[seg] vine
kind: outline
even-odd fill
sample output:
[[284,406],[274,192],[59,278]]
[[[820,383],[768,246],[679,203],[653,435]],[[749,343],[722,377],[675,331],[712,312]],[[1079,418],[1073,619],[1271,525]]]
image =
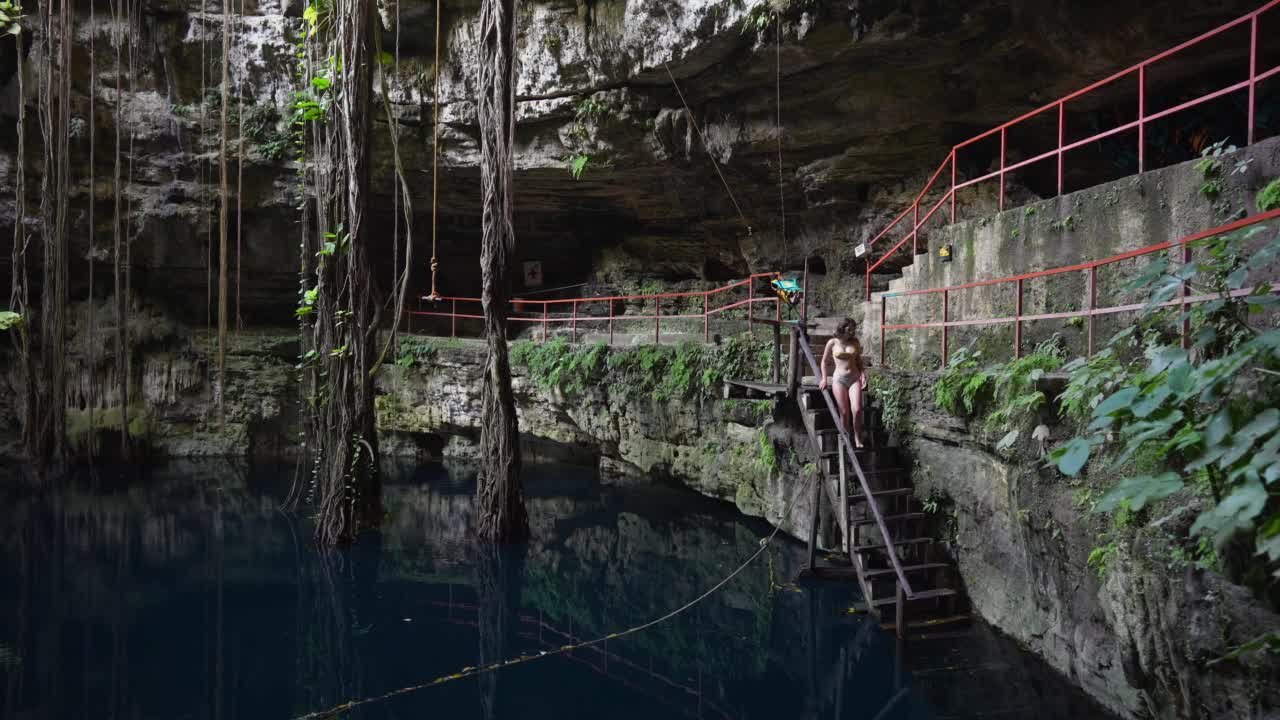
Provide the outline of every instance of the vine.
[[308,447],[313,457],[313,469],[305,494],[296,482],[288,500],[293,505],[304,498],[317,506],[316,539],[323,547],[351,541],[360,530],[376,523],[380,516],[380,487],[372,376],[378,364],[374,354],[379,313],[374,301],[368,250],[368,231],[369,139],[376,25],[371,5],[357,0],[339,0],[333,3],[314,2],[305,10],[309,31],[298,47],[300,89],[295,95],[293,119],[298,150],[302,215],[300,301],[296,314],[302,334],[302,353],[298,364],[307,397]]

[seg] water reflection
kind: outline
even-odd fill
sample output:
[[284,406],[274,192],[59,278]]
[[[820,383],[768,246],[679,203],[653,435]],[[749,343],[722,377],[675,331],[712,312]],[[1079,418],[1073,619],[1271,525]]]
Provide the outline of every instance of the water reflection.
[[[54,483],[8,478],[0,486],[0,718],[290,718],[356,698],[380,694],[478,664],[561,647],[648,620],[695,596],[753,552],[768,529],[690,493],[662,488],[619,490],[603,488],[582,471],[539,467],[528,480],[533,544],[501,550],[471,544],[471,479],[437,466],[392,471],[383,497],[388,513],[383,531],[344,551],[319,553],[312,546],[306,520],[276,510],[293,472],[292,466],[245,467],[221,462],[185,462],[125,475],[106,473]],[[349,717],[614,718],[919,718],[964,716],[999,708],[1006,717],[1096,717],[1096,710],[1035,662],[986,632],[925,640],[911,655],[911,674],[901,671],[891,636],[845,611],[851,600],[845,587],[799,588],[787,585],[801,562],[800,547],[785,542],[719,593],[687,614],[645,632],[360,708]]]

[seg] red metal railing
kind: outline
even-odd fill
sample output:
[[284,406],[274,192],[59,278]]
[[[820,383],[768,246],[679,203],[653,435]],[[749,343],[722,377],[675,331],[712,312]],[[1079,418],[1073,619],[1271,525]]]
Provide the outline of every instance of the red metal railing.
[[[710,290],[652,294],[542,300],[518,299],[510,301],[508,322],[541,325],[541,340],[547,340],[551,326],[570,326],[572,342],[577,342],[579,326],[596,327],[607,324],[610,344],[614,339],[616,322],[654,321],[654,342],[661,343],[663,322],[702,320],[704,342],[710,340],[712,319],[744,307],[748,332],[753,332],[756,322],[781,322],[781,300],[771,291],[767,294],[757,294],[756,285],[762,278],[772,280],[779,277],[779,273],[756,273],[743,280]],[[450,322],[450,337],[458,337],[458,320],[482,320],[481,299],[469,297],[445,297],[433,302],[425,296],[419,299],[419,310],[406,311],[408,330],[412,331],[413,318],[448,318]],[[642,312],[615,314],[617,304],[639,302]],[[754,311],[755,306],[763,303],[775,306],[771,318],[758,317]],[[603,304],[606,309],[604,314],[592,314],[582,311]],[[422,310],[423,302],[432,302],[440,310]],[[690,312],[688,307],[697,305],[699,300],[701,304],[700,312]],[[652,303],[652,312],[646,313],[643,308]],[[664,303],[669,311],[664,314]]]
[[[1087,354],[1092,355],[1094,348],[1094,319],[1099,316],[1142,310],[1148,303],[1137,303],[1106,307],[1097,307],[1098,268],[1126,260],[1178,247],[1178,262],[1190,262],[1190,243],[1235,231],[1264,222],[1280,219],[1280,209],[1275,209],[1173,241],[1166,241],[1089,262],[995,279],[977,281],[947,287],[884,293],[880,299],[880,360],[882,367],[886,362],[885,333],[890,330],[941,329],[941,354],[944,368],[949,361],[949,329],[953,327],[1014,324],[1014,356],[1021,357],[1023,323],[1032,321],[1058,319],[1087,318]],[[1026,281],[1074,272],[1087,272],[1088,307],[1082,310],[1024,315],[1023,310],[1024,285]],[[1011,283],[1016,284],[1015,315],[996,318],[955,320],[950,319],[950,296],[954,292]],[[942,321],[914,323],[887,323],[887,301],[892,298],[935,294],[942,295]],[[1166,306],[1185,305],[1213,300],[1221,296],[1216,294],[1191,295],[1185,283],[1178,298],[1162,304]],[[1184,321],[1181,326],[1183,348],[1189,345],[1189,325]],[[1234,297],[1251,294],[1251,287],[1229,293]],[[1270,288],[1273,293],[1280,292],[1280,284],[1273,283]]]
[[[1271,0],[1257,10],[1075,92],[955,145],[912,204],[866,244],[866,301],[871,300],[871,275],[909,241],[918,255],[920,230],[946,203],[950,202],[950,223],[956,223],[957,191],[997,178],[999,182],[999,210],[1005,210],[1005,176],[1017,170],[1056,157],[1057,195],[1064,191],[1064,157],[1067,152],[1116,135],[1137,129],[1138,173],[1146,171],[1146,129],[1148,124],[1233,93],[1248,90],[1247,144],[1255,143],[1257,86],[1262,82],[1280,74],[1280,65],[1259,72],[1259,23],[1262,16],[1280,6],[1280,0]],[[1169,108],[1152,113],[1147,110],[1147,69],[1154,64],[1245,24],[1250,28],[1248,75],[1246,79]],[[1136,75],[1138,84],[1137,119],[1073,142],[1066,142],[1066,105],[1070,102],[1118,81]],[[1011,164],[1007,163],[1009,130],[1051,112],[1057,115],[1057,148]],[[1000,142],[999,169],[975,178],[957,181],[957,156],[963,149],[998,134]],[[871,256],[874,247],[910,216],[906,234],[873,262]],[[931,206],[924,200],[949,167],[950,188]]]

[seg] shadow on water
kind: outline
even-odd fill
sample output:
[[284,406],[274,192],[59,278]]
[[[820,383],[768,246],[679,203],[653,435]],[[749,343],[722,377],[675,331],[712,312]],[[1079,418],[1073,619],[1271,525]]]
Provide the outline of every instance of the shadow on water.
[[[499,549],[471,543],[473,479],[437,465],[395,469],[385,487],[385,526],[350,548],[321,554],[311,544],[307,520],[277,510],[294,469],[202,460],[44,483],[0,477],[0,718],[287,719],[512,656],[549,651],[645,622],[700,594],[754,552],[769,528],[721,504],[675,488],[606,488],[582,470],[538,466],[527,478],[532,544]],[[643,632],[365,706],[345,715],[357,718],[867,718],[1033,717],[1044,720],[1105,716],[1036,660],[980,626],[959,634],[925,636],[913,644],[906,669],[891,637],[864,617],[850,615],[851,591],[843,586],[797,588],[789,583],[804,559],[800,545],[782,541],[718,593],[682,616]]]

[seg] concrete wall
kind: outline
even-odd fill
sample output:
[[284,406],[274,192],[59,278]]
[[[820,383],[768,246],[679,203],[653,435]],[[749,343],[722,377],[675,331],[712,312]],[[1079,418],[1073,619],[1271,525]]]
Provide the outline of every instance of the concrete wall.
[[[918,255],[900,278],[891,281],[888,292],[873,293],[871,302],[862,304],[864,342],[873,358],[880,358],[881,297],[885,297],[887,324],[942,321],[942,295],[900,297],[894,293],[962,284],[1075,264],[1190,235],[1257,211],[1254,200],[1258,190],[1280,174],[1280,138],[1274,138],[1223,157],[1225,188],[1213,199],[1200,191],[1205,179],[1193,161],[1011,209],[996,215],[941,228],[921,237],[930,254]],[[1084,309],[1089,305],[1086,271],[1025,281],[1023,314],[1050,313]],[[885,342],[889,366],[931,370],[941,365],[941,331],[937,329],[888,330]],[[960,320],[1014,316],[1016,287],[1011,283],[949,293],[949,319]],[[973,343],[990,360],[1012,357],[1014,325],[1005,324],[951,328],[949,340],[951,351]],[[1098,271],[1098,306],[1125,304],[1124,286],[1136,272],[1162,255],[1155,254],[1114,264]],[[1064,319],[1024,323],[1024,351],[1059,331],[1072,351],[1082,355],[1086,341],[1083,327],[1068,327]],[[1097,319],[1095,330],[1097,338],[1107,338],[1134,317],[1124,313]],[[942,263],[936,252],[944,243],[953,246],[954,261]],[[1243,173],[1231,174],[1238,162],[1252,160]]]

